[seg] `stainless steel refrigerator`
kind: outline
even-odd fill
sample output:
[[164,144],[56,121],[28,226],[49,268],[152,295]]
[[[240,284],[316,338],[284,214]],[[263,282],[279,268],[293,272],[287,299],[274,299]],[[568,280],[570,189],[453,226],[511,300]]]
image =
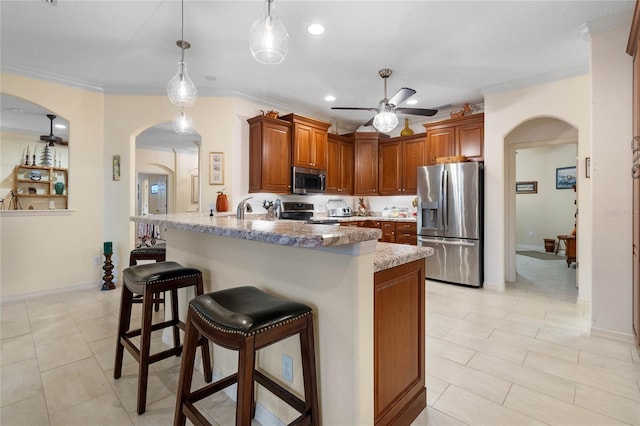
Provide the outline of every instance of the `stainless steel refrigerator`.
[[453,283],[479,287],[483,285],[483,196],[484,182],[483,175],[484,165],[480,162],[458,163],[419,167],[417,187],[418,203],[417,221],[418,245],[432,247],[435,251],[434,255],[427,258],[426,271],[427,278]]

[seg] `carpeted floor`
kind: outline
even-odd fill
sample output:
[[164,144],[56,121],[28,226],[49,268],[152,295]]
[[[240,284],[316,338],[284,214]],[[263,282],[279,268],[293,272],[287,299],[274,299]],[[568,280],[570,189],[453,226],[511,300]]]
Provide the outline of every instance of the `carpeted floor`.
[[552,253],[532,251],[516,251],[516,253],[520,255],[527,256],[542,260],[564,260],[567,258],[564,256],[559,256]]

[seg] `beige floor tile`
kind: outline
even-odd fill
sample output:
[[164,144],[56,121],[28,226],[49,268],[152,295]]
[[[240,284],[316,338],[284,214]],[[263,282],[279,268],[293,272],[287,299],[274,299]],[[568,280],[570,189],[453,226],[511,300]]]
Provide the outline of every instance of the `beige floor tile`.
[[596,426],[615,425],[625,425],[613,419],[582,408],[574,405],[540,393],[517,385],[513,385],[505,402],[504,406],[529,416],[537,419],[550,425],[572,425],[581,426],[592,425]]
[[[88,345],[97,361],[101,367],[103,371],[113,370],[115,361],[116,337],[115,336],[103,339],[88,343]],[[136,362],[132,355],[126,350],[123,353],[123,365],[134,363]]]
[[511,384],[508,382],[499,378],[454,362],[434,354],[427,353],[427,369],[430,375],[473,393],[481,395],[485,398],[499,403],[503,402]]
[[607,371],[625,378],[631,378],[636,377],[640,379],[640,365],[630,362],[620,361],[607,356],[592,353],[585,350],[581,350],[579,358],[579,365],[591,368],[601,369]]
[[576,405],[632,425],[640,425],[640,402],[632,400],[580,384],[578,384],[575,401]]
[[36,343],[51,339],[55,339],[66,335],[78,333],[80,332],[73,319],[69,316],[63,317],[56,317],[32,320],[31,323],[33,338]]
[[56,303],[39,305],[38,307],[27,307],[28,316],[31,321],[38,320],[53,318],[64,317],[70,315],[65,304],[61,302]]
[[475,336],[467,333],[451,332],[442,337],[442,340],[457,344],[486,354],[495,356],[502,359],[519,364],[521,364],[524,360],[528,351],[525,349],[503,344],[484,338]]
[[43,386],[38,368],[37,360],[34,358],[0,367],[0,406],[9,405],[27,398],[40,394],[43,390]]
[[471,349],[455,344],[450,343],[437,338],[427,337],[426,347],[428,348],[429,353],[438,355],[464,365],[472,358],[475,353],[475,350]]
[[[138,372],[138,363],[124,365],[121,377],[117,380],[113,378],[113,372],[109,371],[105,373],[109,380],[114,391],[120,400],[126,411],[130,413],[137,411]],[[177,389],[177,382],[165,371],[150,371],[148,376],[147,395],[147,403],[148,405],[165,398],[176,393]]]
[[3,366],[28,359],[35,358],[36,354],[33,340],[31,334],[26,334],[20,336],[4,339],[1,342],[0,357],[0,366]]
[[114,316],[110,315],[109,316],[89,319],[88,320],[76,321],[76,323],[85,339],[88,343],[117,335],[118,321]]
[[509,382],[518,384],[568,402],[573,403],[575,395],[576,383],[556,376],[525,367],[521,365],[509,362],[496,357],[480,353],[477,353],[470,361],[467,365],[470,367],[505,380]]
[[449,383],[428,374],[426,380],[427,384],[427,405],[432,406],[446,389],[449,385]]
[[62,303],[64,299],[69,297],[73,297],[73,291],[68,293],[64,293],[50,294],[27,299],[25,301],[26,306],[28,311],[33,310],[41,309],[54,304]]
[[505,332],[497,329],[489,338],[489,342],[496,342],[539,353],[557,358],[564,361],[577,363],[578,359],[579,350],[576,348],[569,347],[558,344],[537,339]]
[[19,321],[28,320],[28,316],[26,308],[24,301],[14,301],[12,302],[0,303],[0,322]]
[[110,392],[101,396],[78,404],[62,411],[57,412],[51,415],[50,422],[51,426],[65,426],[78,425],[107,426],[116,425],[120,426],[133,425],[133,423],[113,392]]
[[455,331],[466,331],[479,336],[487,337],[494,331],[494,327],[486,326],[469,321],[448,316],[444,314],[432,312],[429,308],[428,319],[427,323],[432,322],[449,327]]
[[426,409],[422,411],[412,424],[412,425],[417,426],[463,426],[465,424],[431,407],[427,407]]
[[604,355],[621,361],[632,362],[630,345],[624,343],[611,340],[602,341],[597,339],[587,338],[583,337],[582,332],[579,336],[559,329],[542,328],[536,337],[538,339],[573,347],[596,354]]
[[0,424],[7,426],[49,426],[49,419],[44,396],[41,392],[36,395],[0,408]]
[[93,358],[89,358],[49,370],[42,373],[42,381],[46,400],[49,412],[51,415],[102,395],[112,391],[107,380],[96,360]]
[[51,339],[36,343],[35,347],[38,359],[39,368],[41,372],[80,360],[92,357],[94,355],[80,333],[77,333],[59,337],[55,339]]
[[14,337],[31,333],[31,326],[29,320],[17,320],[15,321],[8,321],[0,323],[0,336],[2,340]]
[[129,416],[132,422],[137,426],[164,426],[173,424],[176,401],[176,395],[174,394],[147,405],[146,412],[139,416],[135,411],[129,413]]
[[[528,325],[520,323],[509,321],[502,318],[487,317],[484,313],[473,312],[466,317],[465,320],[492,327],[496,329],[511,333],[525,335],[523,336],[535,337],[538,332],[538,327]],[[507,312],[503,315],[506,316]]]
[[531,417],[508,408],[500,404],[455,386],[449,386],[436,403],[433,408],[468,425],[505,426],[511,426],[542,425],[545,424]]
[[116,317],[117,309],[115,309],[110,305],[95,299],[87,303],[75,305],[67,306],[67,310],[74,320],[81,321],[110,316]]
[[640,390],[638,384],[637,378],[624,378],[603,370],[590,368],[576,364],[566,362],[547,356],[535,353],[530,353],[524,363],[526,367],[545,372],[572,381],[602,390],[640,402]]

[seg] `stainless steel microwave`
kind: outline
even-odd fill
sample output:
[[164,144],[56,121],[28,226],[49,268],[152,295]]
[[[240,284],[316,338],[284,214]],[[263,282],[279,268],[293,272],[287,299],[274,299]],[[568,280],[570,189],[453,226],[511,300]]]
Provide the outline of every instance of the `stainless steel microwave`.
[[326,193],[326,171],[324,170],[297,167],[293,166],[292,169],[292,194],[311,194]]

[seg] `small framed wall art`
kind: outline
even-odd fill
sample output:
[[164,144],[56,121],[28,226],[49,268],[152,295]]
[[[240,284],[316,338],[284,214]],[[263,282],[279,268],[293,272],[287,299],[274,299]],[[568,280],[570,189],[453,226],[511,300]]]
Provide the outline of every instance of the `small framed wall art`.
[[118,181],[120,180],[121,172],[120,155],[113,155],[112,163],[112,167],[113,171],[112,170],[113,175],[113,179],[114,181]]
[[224,154],[221,152],[209,152],[209,185],[224,185]]
[[537,193],[537,181],[522,181],[520,182],[516,182],[516,193],[519,194],[533,194]]
[[572,189],[576,184],[576,166],[572,166],[568,167],[556,168],[556,189]]

